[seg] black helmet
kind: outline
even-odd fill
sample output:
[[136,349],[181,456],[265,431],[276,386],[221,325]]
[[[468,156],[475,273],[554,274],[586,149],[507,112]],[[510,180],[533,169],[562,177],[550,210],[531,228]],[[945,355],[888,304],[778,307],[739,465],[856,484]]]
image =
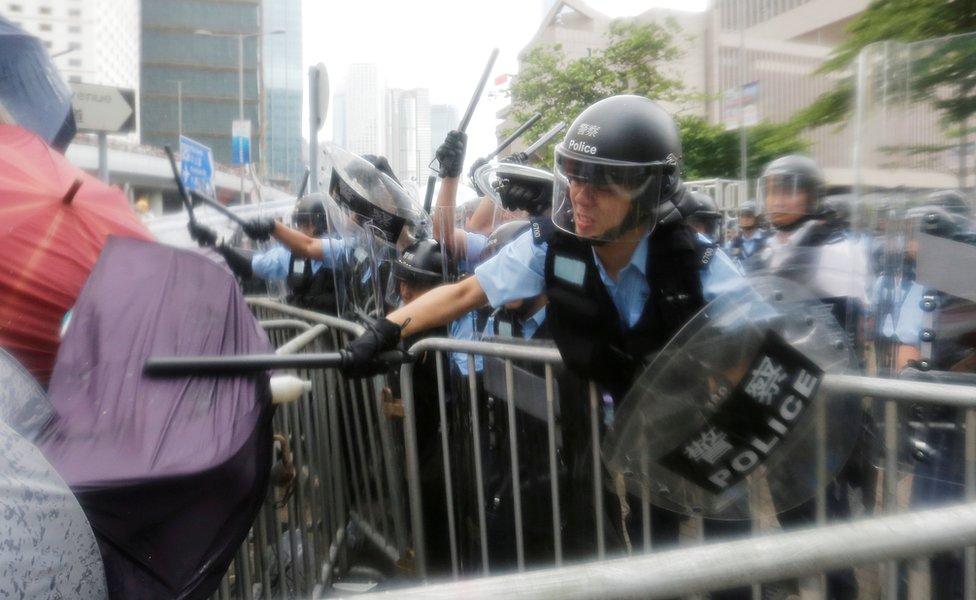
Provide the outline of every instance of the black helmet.
[[327,227],[326,212],[321,198],[316,195],[308,195],[297,200],[292,215],[292,223],[297,229],[307,225],[311,225],[313,229],[313,236],[320,237],[326,233]]
[[706,194],[700,191],[692,191],[690,194],[694,202],[694,207],[691,213],[687,218],[690,224],[700,224],[703,229],[703,233],[713,239],[718,234],[722,216],[714,200]]
[[925,205],[909,209],[905,214],[905,220],[909,222],[911,231],[918,231],[945,238],[951,238],[959,233],[962,229],[959,217],[951,213],[941,206],[931,205]]
[[971,215],[971,210],[968,199],[961,191],[953,189],[935,191],[928,195],[926,199],[928,204],[942,207],[949,212],[967,218]]
[[759,193],[764,196],[768,194],[769,190],[768,186],[774,186],[778,189],[796,192],[801,191],[806,192],[808,201],[807,215],[816,215],[820,209],[820,200],[823,194],[825,181],[821,170],[814,160],[808,157],[800,155],[787,155],[774,160],[765,167],[759,180]]
[[846,227],[850,225],[852,212],[851,197],[847,194],[835,195],[824,198],[822,202],[821,215],[827,222],[840,226]]
[[506,245],[522,234],[530,228],[530,222],[527,220],[515,220],[504,223],[496,228],[489,236],[480,256],[480,262],[486,261],[495,255]]
[[758,211],[756,202],[753,200],[747,200],[741,204],[738,208],[738,216],[746,215],[750,216],[757,217],[759,213]]
[[[556,148],[552,220],[557,227],[584,239],[609,241],[636,227],[654,223],[661,203],[669,200],[679,187],[682,152],[679,132],[674,120],[662,107],[647,98],[633,95],[621,95],[604,99],[585,109],[570,126],[564,139]],[[593,195],[607,192],[626,197],[630,203],[630,209],[622,221],[608,227],[582,206],[573,204],[570,192],[571,184],[588,185]]]
[[404,250],[394,263],[393,273],[396,278],[403,281],[424,285],[437,285],[443,281],[443,256],[439,242],[430,238],[415,241]]

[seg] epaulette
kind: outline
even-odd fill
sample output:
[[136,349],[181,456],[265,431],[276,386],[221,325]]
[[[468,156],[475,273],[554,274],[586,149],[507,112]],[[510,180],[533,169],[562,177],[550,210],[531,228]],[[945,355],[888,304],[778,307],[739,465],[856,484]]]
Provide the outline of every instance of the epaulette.
[[540,245],[544,243],[548,243],[556,229],[551,217],[547,215],[531,219],[530,222],[533,241],[536,245]]

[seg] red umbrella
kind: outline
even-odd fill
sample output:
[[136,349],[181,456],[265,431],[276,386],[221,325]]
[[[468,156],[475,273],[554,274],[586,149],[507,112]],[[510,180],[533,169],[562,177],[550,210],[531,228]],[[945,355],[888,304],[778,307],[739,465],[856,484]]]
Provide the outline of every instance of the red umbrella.
[[84,173],[33,133],[16,126],[0,125],[0,277],[0,345],[8,350],[44,384],[49,378],[58,348],[60,323],[65,314],[73,305],[110,234],[152,240],[151,235],[131,208],[123,193]]

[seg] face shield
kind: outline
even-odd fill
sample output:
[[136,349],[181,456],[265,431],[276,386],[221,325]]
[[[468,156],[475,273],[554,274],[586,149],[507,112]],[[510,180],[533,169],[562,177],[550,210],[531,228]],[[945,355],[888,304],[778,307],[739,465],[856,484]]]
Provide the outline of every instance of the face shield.
[[363,158],[331,144],[326,147],[332,171],[328,192],[338,203],[357,216],[360,223],[369,223],[389,243],[403,248],[416,240],[428,236],[431,230],[430,219],[417,199],[415,190],[402,186]]
[[811,214],[811,203],[810,193],[800,176],[792,173],[773,173],[759,177],[758,186],[758,192],[760,205],[765,207],[766,214],[773,226],[779,228],[786,227]]
[[486,195],[496,206],[494,226],[506,222],[540,215],[551,208],[551,196],[553,185],[553,176],[552,172],[520,164],[506,163],[488,163],[479,168],[474,175],[475,182],[480,188],[486,191]]
[[660,163],[634,163],[610,160],[593,157],[583,158],[557,147],[552,204],[552,220],[557,227],[580,238],[596,241],[613,241],[634,228],[655,222],[664,181],[666,164]]

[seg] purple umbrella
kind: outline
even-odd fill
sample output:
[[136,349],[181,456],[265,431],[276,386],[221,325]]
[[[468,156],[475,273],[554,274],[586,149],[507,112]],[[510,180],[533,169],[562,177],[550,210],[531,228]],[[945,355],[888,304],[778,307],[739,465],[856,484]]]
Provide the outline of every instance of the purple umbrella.
[[110,237],[74,308],[70,325],[60,348],[50,386],[50,400],[56,415],[44,432],[40,448],[76,494],[91,523],[102,551],[110,596],[117,598],[203,598],[213,593],[246,534],[265,495],[271,459],[271,404],[267,377],[149,379],[142,376],[143,363],[149,355],[210,355],[270,352],[269,342],[248,309],[230,271],[200,254],[135,239]]

